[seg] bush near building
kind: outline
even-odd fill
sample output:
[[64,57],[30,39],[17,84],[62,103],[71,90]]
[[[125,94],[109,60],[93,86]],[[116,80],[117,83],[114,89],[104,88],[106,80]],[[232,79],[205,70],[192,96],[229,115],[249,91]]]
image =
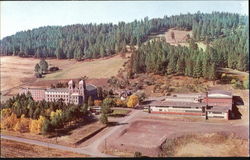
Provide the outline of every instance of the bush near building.
[[102,104],[102,100],[94,100],[94,105],[97,106],[101,106]]

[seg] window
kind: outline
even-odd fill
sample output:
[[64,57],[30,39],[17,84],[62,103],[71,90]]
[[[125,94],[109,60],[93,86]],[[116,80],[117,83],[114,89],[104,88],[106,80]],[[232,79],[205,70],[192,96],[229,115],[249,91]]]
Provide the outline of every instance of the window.
[[162,111],[162,109],[159,109],[159,111]]

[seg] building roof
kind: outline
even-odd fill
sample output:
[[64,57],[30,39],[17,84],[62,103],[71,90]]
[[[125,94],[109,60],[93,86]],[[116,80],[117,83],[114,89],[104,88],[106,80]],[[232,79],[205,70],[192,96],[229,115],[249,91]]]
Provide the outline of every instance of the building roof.
[[169,97],[173,97],[188,98],[196,98],[203,97],[206,95],[203,93],[190,93],[188,94],[173,94],[170,96],[166,96]]
[[173,101],[154,101],[149,104],[152,106],[172,106],[179,107],[177,106],[182,107],[199,107],[206,106],[206,103],[201,103],[185,102],[181,102],[177,101],[179,102]]
[[219,111],[224,112],[229,110],[233,108],[229,106],[213,106],[212,108],[207,111]]
[[86,86],[86,90],[89,91],[96,90],[96,87],[94,85],[88,84]]
[[28,90],[26,89],[31,90],[47,90],[43,88],[22,88],[21,86],[21,90]]
[[224,97],[227,98],[225,97],[232,98],[232,93],[228,91],[222,90],[211,90],[209,91],[208,92],[208,97]]
[[69,84],[73,84],[73,80],[71,80],[67,83]]
[[68,88],[51,88],[49,89],[45,90],[48,92],[69,92]]

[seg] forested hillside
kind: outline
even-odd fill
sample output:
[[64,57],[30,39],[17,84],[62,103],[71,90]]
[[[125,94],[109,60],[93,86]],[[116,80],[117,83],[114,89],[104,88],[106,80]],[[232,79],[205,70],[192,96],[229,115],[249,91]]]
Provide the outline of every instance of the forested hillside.
[[248,26],[238,28],[232,31],[225,37],[219,37],[213,41],[211,46],[207,45],[206,51],[200,50],[196,45],[190,45],[190,47],[173,46],[163,41],[155,41],[146,43],[146,45],[141,45],[138,50],[133,53],[131,57],[130,73],[142,73],[146,72],[150,73],[169,74],[176,74],[189,76],[197,78],[202,77],[207,79],[214,80],[217,78],[216,71],[218,67],[226,67],[243,71],[249,71],[248,37]]
[[[125,45],[139,45],[146,40],[149,34],[158,32],[162,29],[177,28],[177,29],[192,30],[194,40],[204,40],[207,42],[212,41],[220,37],[230,36],[231,32],[238,29],[241,26],[245,26],[246,24],[247,17],[238,14],[214,12],[211,14],[206,14],[198,12],[195,14],[182,14],[180,15],[160,18],[148,19],[148,16],[142,20],[136,20],[130,23],[121,22],[117,25],[111,24],[86,24],[84,25],[80,24],[64,26],[48,26],[26,31],[19,32],[14,35],[3,38],[0,42],[1,44],[1,55],[33,56],[38,58],[45,57],[56,57],[60,59],[65,58],[73,58],[77,59],[86,58],[93,58],[102,57],[114,54],[118,52],[125,52]],[[220,41],[227,41],[229,46],[236,44],[231,42],[230,38],[227,39],[223,39]]]

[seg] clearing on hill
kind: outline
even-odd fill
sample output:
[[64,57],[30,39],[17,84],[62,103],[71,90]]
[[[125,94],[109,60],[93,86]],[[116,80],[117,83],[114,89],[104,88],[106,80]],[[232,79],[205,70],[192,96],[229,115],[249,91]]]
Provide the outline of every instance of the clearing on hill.
[[[179,46],[178,45],[189,47],[189,44],[187,42],[187,37],[188,39],[187,35],[191,35],[189,36],[192,37],[192,31],[188,31],[180,30],[172,28],[172,29],[167,30],[167,32],[163,32],[159,34],[156,34],[149,36],[149,41],[151,41],[155,39],[165,38],[166,42],[170,44],[171,45]],[[205,52],[206,46],[203,42],[202,42],[196,42],[199,48],[204,50]],[[174,40],[171,35],[172,31],[174,34],[174,38],[175,36]]]

